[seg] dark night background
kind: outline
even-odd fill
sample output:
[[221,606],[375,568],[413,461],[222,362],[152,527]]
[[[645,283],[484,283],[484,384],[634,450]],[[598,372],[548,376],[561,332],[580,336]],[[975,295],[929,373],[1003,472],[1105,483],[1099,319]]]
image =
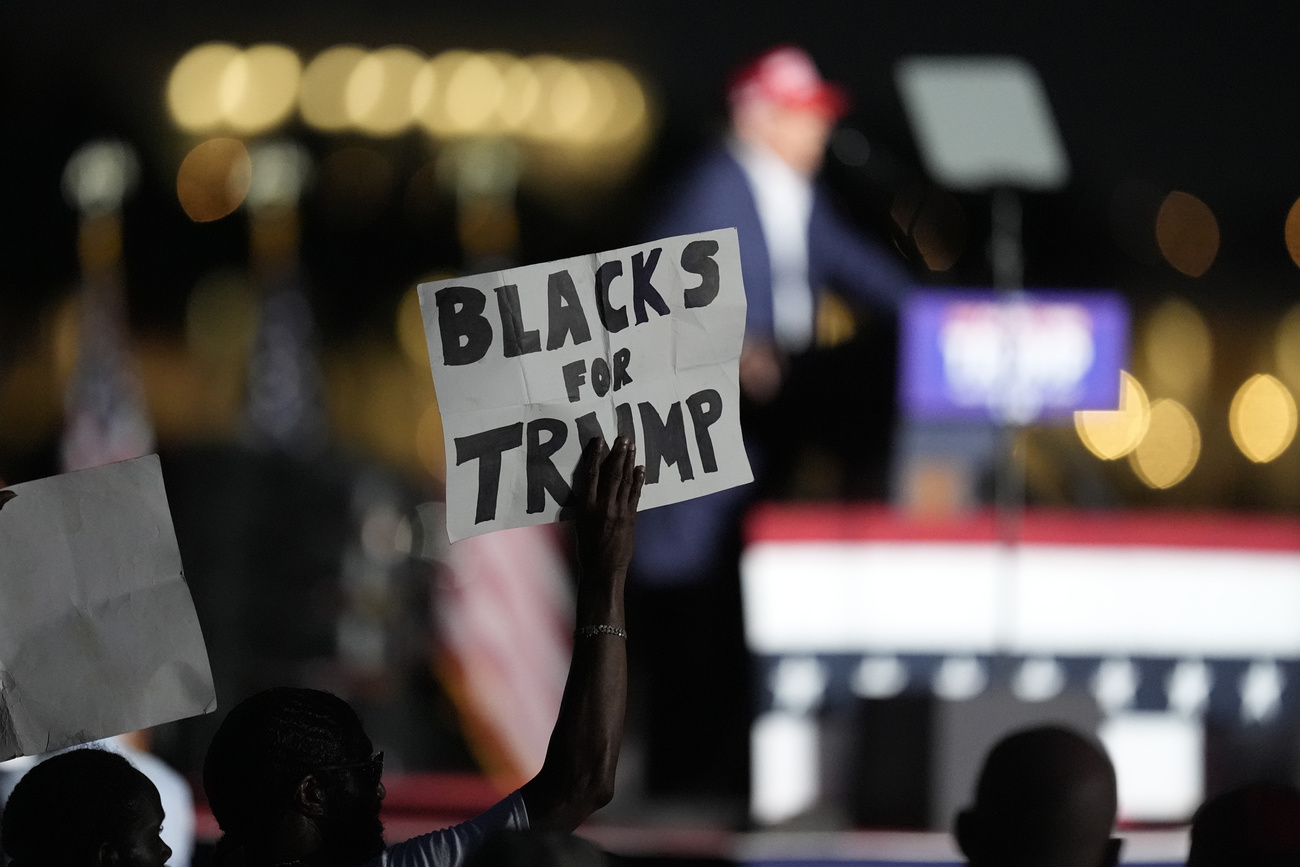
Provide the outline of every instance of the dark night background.
[[[1041,457],[1071,478],[1102,474],[1106,485],[1035,483],[1035,464],[1029,465],[1031,497],[1061,505],[1131,505],[1293,511],[1300,506],[1300,462],[1294,454],[1261,468],[1233,452],[1225,419],[1233,389],[1252,371],[1281,314],[1300,298],[1300,271],[1288,254],[1282,227],[1300,192],[1300,5],[1099,1],[1090,4],[889,0],[717,3],[664,0],[438,3],[398,2],[14,2],[0,3],[0,384],[41,346],[51,311],[77,284],[77,218],[60,194],[60,176],[71,153],[92,137],[121,137],[140,150],[142,183],[123,213],[126,282],[132,333],[143,341],[178,340],[192,288],[209,271],[245,267],[249,218],[242,211],[208,224],[191,223],[175,200],[175,169],[194,140],[174,129],[163,102],[168,73],[184,52],[205,41],[282,42],[307,59],[333,44],[408,45],[429,56],[450,48],[608,58],[634,69],[651,94],[657,121],[646,156],[621,186],[563,200],[521,192],[519,262],[540,262],[634,243],[675,176],[723,130],[726,77],[742,62],[775,43],[796,42],[811,51],[826,78],[844,84],[854,103],[843,125],[863,132],[871,148],[864,166],[829,157],[823,176],[852,220],[887,244],[897,232],[889,208],[899,192],[925,179],[892,75],[897,60],[917,54],[1012,54],[1026,59],[1041,75],[1073,167],[1065,191],[1025,196],[1026,286],[1118,289],[1130,300],[1136,319],[1170,296],[1188,300],[1206,316],[1215,340],[1213,423],[1204,440],[1220,452],[1185,485],[1167,492],[1147,491],[1120,467],[1092,462],[1069,430],[1043,434]],[[359,477],[376,478],[407,508],[440,492],[429,481],[358,447],[326,469],[287,466],[216,445],[178,441],[159,431],[183,548],[208,564],[189,569],[209,637],[229,625],[227,667],[233,679],[255,659],[292,662],[327,655],[330,636],[319,585],[328,580],[354,516],[348,501]],[[413,214],[397,191],[364,221],[340,221],[309,191],[302,206],[302,252],[324,354],[377,343],[393,348],[393,318],[404,295],[420,277],[463,267],[450,200]],[[1171,189],[1192,193],[1212,209],[1222,235],[1218,256],[1203,277],[1186,277],[1161,260],[1151,228],[1117,239],[1116,210],[1127,189],[1155,190],[1150,210]],[[947,273],[914,272],[922,284],[989,286],[987,196],[957,194],[968,227],[964,253]],[[426,159],[417,132],[385,140],[317,133],[292,120],[284,129],[319,157],[337,146],[360,142],[383,153],[396,168],[398,191]],[[11,484],[54,473],[55,424],[37,439],[7,436],[5,391],[0,387],[0,476]],[[367,723],[390,718],[394,740],[407,721],[391,708],[394,694],[419,707],[414,717],[447,720],[446,700],[424,683],[356,691],[374,697]],[[285,574],[259,625],[241,623],[242,602],[217,580],[238,572],[251,586]],[[413,756],[412,762],[467,762],[453,731],[437,756]],[[298,636],[268,644],[275,627],[302,614],[303,597],[311,599]],[[169,743],[178,755],[193,749],[203,736],[181,733]],[[272,664],[232,694],[283,673]],[[416,577],[401,585],[422,604]],[[211,519],[238,514],[217,532]],[[279,549],[279,538],[294,538],[298,548]]]

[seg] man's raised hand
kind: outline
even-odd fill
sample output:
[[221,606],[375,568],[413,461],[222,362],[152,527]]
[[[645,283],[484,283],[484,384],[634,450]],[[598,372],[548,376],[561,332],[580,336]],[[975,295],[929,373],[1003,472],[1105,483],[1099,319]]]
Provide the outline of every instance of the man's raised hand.
[[520,790],[534,826],[553,826],[571,831],[612,798],[625,714],[627,686],[624,586],[633,549],[636,512],[644,479],[644,468],[635,466],[635,448],[628,438],[619,437],[603,462],[604,443],[598,438],[586,444],[575,486],[577,514],[576,531],[581,572],[576,603],[576,632],[573,656],[559,712],[541,771]]
[[635,445],[626,437],[618,437],[604,461],[599,460],[604,442],[598,438],[589,441],[583,453],[583,480],[579,494],[579,508],[576,526],[579,562],[585,575],[599,574],[604,576],[625,573],[630,563],[634,545],[636,513],[645,477],[644,467],[635,466]]

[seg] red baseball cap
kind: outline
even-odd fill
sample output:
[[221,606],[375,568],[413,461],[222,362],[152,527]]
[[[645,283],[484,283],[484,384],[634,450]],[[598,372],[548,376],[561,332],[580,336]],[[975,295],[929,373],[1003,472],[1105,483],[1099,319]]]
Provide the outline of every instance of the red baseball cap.
[[793,45],[781,45],[768,50],[734,74],[728,86],[727,95],[732,106],[757,98],[773,102],[785,107],[815,110],[837,119],[847,113],[849,102],[846,92],[839,85],[824,81],[811,57],[805,50]]

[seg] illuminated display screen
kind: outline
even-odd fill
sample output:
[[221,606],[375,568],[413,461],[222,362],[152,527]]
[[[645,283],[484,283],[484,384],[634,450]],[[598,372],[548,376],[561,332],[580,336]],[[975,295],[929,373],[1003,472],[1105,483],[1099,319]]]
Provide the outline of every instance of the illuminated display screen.
[[1114,410],[1118,405],[1119,372],[1127,361],[1129,315],[1124,300],[1113,292],[1035,291],[1010,294],[964,291],[916,291],[903,306],[900,345],[901,406],[909,417],[924,420],[1007,420],[1017,423],[1068,418],[1076,409]]

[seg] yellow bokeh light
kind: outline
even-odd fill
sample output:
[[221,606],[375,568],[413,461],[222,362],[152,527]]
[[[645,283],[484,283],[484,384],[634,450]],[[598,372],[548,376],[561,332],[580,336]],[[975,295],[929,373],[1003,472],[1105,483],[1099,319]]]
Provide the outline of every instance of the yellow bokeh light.
[[1119,409],[1111,411],[1100,410],[1078,411],[1074,415],[1076,431],[1086,448],[1102,460],[1114,460],[1131,452],[1142,440],[1148,429],[1150,420],[1150,407],[1146,393],[1138,381],[1126,371],[1120,371]]
[[1161,304],[1151,315],[1146,326],[1143,347],[1144,358],[1157,391],[1162,391],[1184,400],[1191,400],[1206,384],[1210,374],[1213,354],[1211,335],[1205,320],[1195,308],[1186,302],[1174,298]]
[[572,138],[586,117],[592,110],[595,97],[591,82],[580,67],[564,59],[553,65],[548,82],[549,86],[545,101],[550,117],[550,135],[562,139]]
[[225,121],[235,130],[245,133],[261,132],[275,126],[285,120],[293,109],[298,92],[301,75],[301,63],[295,52],[279,44],[260,44],[247,49],[229,63],[222,76],[219,87],[219,97]]
[[534,108],[521,123],[521,132],[528,136],[546,141],[555,141],[563,138],[566,132],[565,124],[576,122],[586,110],[590,97],[589,84],[573,62],[560,57],[551,55],[537,55],[527,59],[539,84],[539,96]]
[[442,52],[428,61],[416,75],[413,81],[410,95],[415,121],[428,132],[436,136],[445,136],[454,134],[446,109],[446,95],[449,81],[463,63],[475,55],[459,49]]
[[367,56],[365,51],[355,46],[339,46],[328,49],[316,56],[303,72],[301,81],[299,97],[299,108],[304,121],[311,126],[324,131],[338,131],[346,128],[350,122],[345,103],[346,92],[352,72]]
[[489,57],[479,54],[472,54],[464,57],[448,75],[446,87],[443,95],[445,116],[448,122],[448,131],[454,134],[471,134],[491,131],[504,91],[504,83],[500,68]]
[[509,55],[497,54],[496,59],[502,70],[502,93],[498,108],[498,117],[506,131],[518,131],[536,109],[540,97],[541,87],[537,76],[530,63]]
[[588,98],[585,110],[568,129],[568,139],[579,144],[593,144],[601,141],[606,137],[609,124],[616,110],[617,95],[611,82],[610,68],[615,65],[601,60],[578,64],[578,69],[587,84]]
[[615,111],[611,114],[605,131],[607,139],[611,142],[617,142],[643,133],[648,123],[649,108],[647,98],[643,88],[635,75],[619,64],[609,63],[603,65],[605,77],[614,94]]
[[412,49],[396,46],[381,49],[369,54],[352,69],[346,85],[344,103],[347,116],[353,125],[372,135],[389,136],[400,133],[412,124],[415,114],[412,95],[413,85],[426,64],[425,58]]
[[1199,428],[1191,414],[1182,404],[1170,399],[1160,399],[1151,404],[1148,428],[1140,443],[1129,455],[1129,463],[1141,481],[1152,488],[1165,489],[1179,483],[1193,470],[1199,457],[1201,444]]
[[1238,390],[1230,406],[1229,417],[1231,434],[1238,447],[1247,458],[1256,463],[1266,463],[1278,457],[1290,444],[1295,436],[1297,424],[1297,411],[1295,401],[1288,389],[1277,379],[1269,375],[1257,374],[1248,379]]
[[410,97],[414,121],[431,134],[440,134],[445,124],[445,119],[442,115],[442,92],[445,88],[446,74],[445,53],[427,61],[417,73],[412,82]]
[[1292,206],[1288,213],[1285,223],[1284,232],[1285,243],[1289,254],[1296,264],[1300,266],[1300,198]]
[[1194,195],[1180,191],[1173,191],[1168,194],[1161,205],[1156,220],[1156,240],[1162,254],[1168,263],[1178,271],[1192,277],[1199,277],[1209,269],[1217,254],[1220,238],[1217,221],[1208,206]]
[[196,222],[208,222],[224,217],[238,208],[247,195],[251,181],[252,167],[250,156],[242,142],[231,138],[217,138],[199,144],[187,154],[178,171],[176,187],[178,199],[187,216]]
[[1277,368],[1283,379],[1293,388],[1300,388],[1300,303],[1291,308],[1283,318],[1277,330],[1274,347],[1274,360]]
[[221,96],[222,83],[230,66],[243,53],[234,45],[222,42],[214,42],[197,46],[185,54],[172,70],[167,84],[167,102],[169,111],[175,123],[184,130],[198,133],[213,129],[224,123],[226,115]]

